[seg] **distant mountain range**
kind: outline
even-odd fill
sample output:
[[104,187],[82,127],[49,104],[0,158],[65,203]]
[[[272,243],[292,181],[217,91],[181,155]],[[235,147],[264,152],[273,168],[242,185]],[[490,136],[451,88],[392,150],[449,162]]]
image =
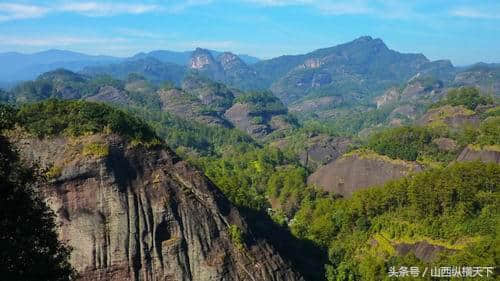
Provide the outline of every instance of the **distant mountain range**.
[[374,106],[374,98],[383,95],[388,89],[404,87],[413,78],[438,80],[444,88],[462,86],[475,86],[493,95],[500,95],[500,64],[479,63],[468,67],[456,67],[448,60],[431,61],[422,54],[406,54],[389,49],[381,39],[364,36],[350,42],[300,55],[284,56],[266,60],[261,60],[249,56],[198,48],[193,51],[179,52],[161,50],[137,54],[129,58],[120,58],[104,56],[91,56],[74,52],[54,50],[28,55],[13,53],[0,54],[0,59],[6,67],[0,70],[0,88],[14,85],[1,82],[33,79],[41,73],[58,68],[63,68],[83,74],[90,77],[105,74],[125,81],[130,74],[137,73],[156,85],[167,83],[180,87],[185,78],[194,75],[206,78],[216,82],[223,83],[229,87],[246,91],[257,90],[269,90],[288,106],[302,112],[326,111],[344,106],[363,105]]
[[[73,71],[79,71],[86,67],[95,66],[104,66],[114,63],[134,61],[147,58],[153,58],[163,63],[169,63],[181,65],[186,65],[194,51],[176,52],[177,51],[158,50],[147,53],[140,53],[128,58],[124,58],[109,56],[97,56],[81,53],[63,50],[52,49],[31,54],[26,54],[15,52],[10,52],[0,53],[0,61],[4,67],[0,68],[0,87],[11,86],[13,82],[33,79],[42,73],[60,68],[67,69]],[[258,58],[246,55],[237,55],[248,64],[253,64],[259,61]],[[212,55],[217,56],[221,54],[221,52],[210,50]]]
[[[137,55],[131,59],[113,64],[85,67],[82,72],[88,75],[107,74],[123,79],[130,73],[138,73],[153,82],[169,81],[176,85],[180,85],[185,76],[194,73],[235,88],[244,90],[269,89],[286,104],[301,106],[302,102],[311,103],[319,99],[321,103],[328,102],[337,107],[341,104],[349,104],[370,103],[374,96],[380,95],[390,87],[402,86],[415,76],[430,77],[440,80],[446,85],[479,85],[483,89],[489,89],[496,93],[499,89],[496,69],[500,69],[497,64],[478,64],[471,67],[455,68],[449,60],[430,61],[422,54],[405,54],[389,49],[381,39],[364,36],[350,42],[332,47],[318,50],[303,55],[283,56],[250,64],[240,56],[227,52],[219,53],[199,48],[192,52],[186,52],[175,57],[171,52],[161,51]],[[470,72],[467,76],[459,75]],[[321,99],[325,97],[333,98]]]

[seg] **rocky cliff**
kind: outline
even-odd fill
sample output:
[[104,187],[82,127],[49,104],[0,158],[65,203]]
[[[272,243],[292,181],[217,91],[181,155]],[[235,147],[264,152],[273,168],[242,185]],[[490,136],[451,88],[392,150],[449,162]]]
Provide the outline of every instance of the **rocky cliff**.
[[204,280],[303,280],[292,268],[266,241],[256,239],[239,213],[212,183],[166,148],[147,149],[139,145],[135,145],[116,135],[92,135],[78,138],[56,137],[49,139],[38,139],[17,135],[12,140],[20,150],[22,157],[46,170],[51,182],[41,189],[50,206],[56,212],[61,239],[68,242],[73,249],[71,262],[81,275],[79,280]]
[[466,146],[457,158],[457,161],[474,161],[491,162],[495,163],[500,164],[500,149],[498,145],[479,147],[472,145]]
[[377,185],[381,185],[391,180],[403,177],[412,172],[420,171],[421,167],[417,164],[412,162],[400,160],[394,160],[386,156],[382,156],[370,151],[356,151],[345,155],[340,158],[325,165],[320,168],[308,178],[308,183],[317,185],[324,190],[332,193],[339,194],[345,197],[350,197],[355,191]]

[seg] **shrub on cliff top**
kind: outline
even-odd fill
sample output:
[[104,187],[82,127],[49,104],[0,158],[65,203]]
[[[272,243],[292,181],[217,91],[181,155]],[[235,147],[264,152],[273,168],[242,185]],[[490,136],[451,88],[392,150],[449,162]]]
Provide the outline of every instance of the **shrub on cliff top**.
[[39,103],[29,104],[22,105],[17,114],[17,122],[29,132],[39,137],[51,136],[61,134],[75,136],[103,132],[113,132],[132,140],[137,140],[148,143],[157,140],[158,138],[152,129],[143,121],[133,116],[122,111],[103,104],[79,100],[75,101],[59,100],[50,99]]

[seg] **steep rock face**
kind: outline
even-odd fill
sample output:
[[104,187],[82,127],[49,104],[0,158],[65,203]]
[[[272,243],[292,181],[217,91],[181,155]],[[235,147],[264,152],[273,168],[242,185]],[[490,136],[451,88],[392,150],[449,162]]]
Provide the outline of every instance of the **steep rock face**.
[[372,153],[360,153],[356,152],[344,156],[320,168],[308,178],[308,183],[316,185],[329,192],[339,194],[345,197],[350,197],[354,191],[369,187],[383,184],[387,181],[403,177],[412,172],[422,170],[419,165],[411,162],[399,160],[393,160],[387,157]]
[[[56,211],[60,238],[73,247],[71,262],[81,275],[79,280],[201,280],[302,280],[273,248],[264,241],[254,239],[244,220],[219,191],[200,173],[178,159],[171,151],[159,148],[150,150],[134,147],[116,135],[94,135],[77,139],[59,138],[42,140],[27,138],[14,140],[24,158],[45,168],[50,168],[49,173],[52,179],[42,190],[51,208]],[[236,226],[247,236],[244,244],[235,243],[229,232],[229,226]],[[90,144],[98,144],[107,148],[105,153],[94,153],[84,149]]]
[[487,146],[482,148],[476,148],[469,145],[463,150],[457,158],[457,161],[474,161],[491,162],[495,163],[500,164],[500,148],[493,146],[489,147]]
[[190,60],[188,64],[188,68],[199,72],[217,81],[220,81],[224,79],[224,71],[221,66],[213,57],[209,50],[198,48],[192,53]]
[[260,138],[265,136],[271,132],[271,128],[267,124],[263,124],[255,121],[255,116],[252,116],[249,104],[235,103],[230,109],[225,112],[225,117],[236,127],[241,130],[246,132],[254,137]]
[[395,245],[395,249],[398,256],[404,256],[411,252],[419,259],[425,262],[430,262],[436,259],[440,253],[445,252],[449,252],[452,251],[442,246],[430,244],[426,241],[421,241],[413,244],[401,243]]
[[321,166],[338,158],[347,151],[352,142],[349,138],[341,137],[335,138],[331,137],[318,136],[310,139],[311,144],[307,147],[305,151],[299,155],[299,157],[301,164],[314,170]]

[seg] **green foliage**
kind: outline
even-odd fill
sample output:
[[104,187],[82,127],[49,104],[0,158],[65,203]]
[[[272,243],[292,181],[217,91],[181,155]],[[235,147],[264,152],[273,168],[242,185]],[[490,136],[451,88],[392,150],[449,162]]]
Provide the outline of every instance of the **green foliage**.
[[35,80],[22,83],[17,86],[12,90],[13,96],[16,102],[34,102],[52,98],[59,98],[72,99],[83,98],[97,94],[102,86],[111,86],[122,90],[125,84],[121,81],[115,79],[108,75],[99,75],[92,77],[85,76],[63,69],[59,69],[54,71],[48,72],[41,75]]
[[46,173],[47,178],[49,179],[53,179],[58,177],[61,176],[62,171],[62,167],[58,166],[52,166]]
[[74,280],[76,273],[69,263],[70,249],[59,241],[56,230],[55,215],[38,195],[33,186],[42,180],[31,170],[22,167],[17,155],[13,151],[12,147],[4,137],[0,135],[0,195],[0,275],[3,280],[18,280],[65,281]]
[[497,240],[497,223],[500,219],[500,166],[493,163],[468,162],[454,163],[445,168],[434,168],[378,187],[356,192],[351,199],[339,199],[323,198],[312,200],[305,200],[295,216],[292,231],[300,238],[312,240],[324,247],[329,247],[330,266],[326,266],[328,280],[379,280],[385,278],[388,267],[400,265],[431,266],[427,263],[409,256],[396,256],[392,245],[403,242],[411,244],[424,241],[454,250],[438,257],[430,264],[478,264],[478,266],[490,266],[495,263],[496,253],[492,246]]
[[172,148],[176,150],[183,147],[192,150],[201,155],[220,155],[226,150],[236,146],[243,151],[255,148],[257,145],[253,139],[246,134],[238,130],[206,125],[192,121],[185,120],[174,116],[166,112],[162,112],[143,108],[134,107],[127,110],[132,115],[138,116],[144,120],[148,120],[149,125],[153,128],[160,137],[166,140],[167,144]]
[[434,107],[439,107],[444,105],[448,105],[457,106],[461,105],[471,110],[475,110],[478,105],[484,105],[493,103],[493,99],[490,97],[483,96],[477,88],[473,87],[464,87],[457,89],[453,89],[448,92],[446,98],[440,102],[434,105]]
[[152,129],[142,121],[135,117],[120,110],[116,109],[104,104],[82,101],[64,101],[51,99],[39,103],[22,105],[17,114],[18,123],[29,132],[39,137],[51,136],[61,134],[66,134],[72,136],[78,136],[91,133],[110,132],[116,133],[130,139],[140,140],[144,142],[150,142],[157,139],[156,135]]
[[[323,127],[329,127],[328,131],[332,132],[336,135],[349,136],[357,135],[361,130],[385,123],[390,114],[394,108],[391,106],[383,107],[379,109],[355,108],[337,108],[336,111],[340,113],[334,117],[336,118],[321,121]],[[306,119],[318,119],[318,116],[314,115]]]
[[428,129],[419,127],[410,127],[406,126],[404,127],[400,127],[388,129],[378,133],[376,133],[369,138],[368,143],[368,147],[380,154],[389,156],[394,159],[396,158],[405,160],[414,161],[425,153],[426,154],[437,153],[437,147],[432,143],[433,135]]
[[231,224],[228,229],[230,238],[233,243],[236,247],[240,251],[245,249],[245,242],[244,235],[240,228],[237,225]]
[[0,132],[6,129],[10,129],[15,125],[16,121],[16,113],[17,113],[16,109],[8,105],[2,104],[0,104]]
[[178,85],[182,80],[186,73],[186,70],[184,66],[171,63],[164,63],[152,57],[143,58],[134,60],[126,60],[122,62],[108,65],[86,67],[85,72],[91,75],[99,75],[105,73],[110,75],[118,79],[126,79],[130,73],[135,73],[144,77],[149,81],[157,85],[161,85],[168,81],[172,84]]
[[260,92],[252,92],[241,95],[234,99],[234,103],[249,104],[251,113],[256,115],[265,114],[287,114],[287,109],[280,100],[276,97],[269,91],[262,91]]
[[490,117],[485,120],[480,124],[479,133],[476,143],[482,146],[489,145],[500,145],[500,116],[495,117]]
[[85,156],[91,156],[100,158],[101,157],[105,157],[109,155],[109,146],[103,143],[99,143],[95,142],[97,143],[93,143],[85,144],[83,147],[82,154]]
[[265,123],[264,122],[263,117],[261,116],[255,116],[257,117],[253,117],[251,121],[253,125],[254,124],[257,125]]
[[296,159],[290,155],[285,154],[276,148],[265,147],[261,149],[255,149],[244,151],[238,149],[228,150],[220,157],[205,157],[193,160],[196,164],[204,170],[206,175],[215,183],[234,204],[241,207],[247,207],[256,210],[265,210],[269,205],[268,198],[272,200],[277,200],[281,206],[282,210],[291,215],[310,190],[307,189],[305,184],[307,175],[305,170],[297,164]]

